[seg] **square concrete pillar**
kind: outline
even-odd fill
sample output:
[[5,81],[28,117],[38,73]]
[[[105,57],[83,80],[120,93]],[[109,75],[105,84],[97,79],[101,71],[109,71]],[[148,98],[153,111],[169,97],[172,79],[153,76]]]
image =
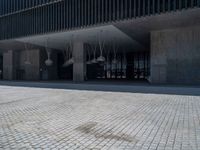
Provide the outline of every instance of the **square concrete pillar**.
[[73,70],[73,81],[78,82],[83,82],[85,78],[86,72],[86,59],[84,47],[84,43],[80,42],[77,42],[73,44],[73,55],[74,59]]
[[14,78],[14,52],[11,50],[8,51],[3,53],[3,79],[8,80],[13,80]]

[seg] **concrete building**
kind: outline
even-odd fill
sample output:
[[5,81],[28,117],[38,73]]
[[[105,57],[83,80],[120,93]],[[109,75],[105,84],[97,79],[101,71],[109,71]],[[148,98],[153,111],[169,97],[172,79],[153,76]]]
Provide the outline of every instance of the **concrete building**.
[[195,84],[200,84],[200,0],[0,0],[0,78],[7,80],[73,80],[76,82],[81,82],[87,80],[112,80],[147,80],[153,83],[172,83]]

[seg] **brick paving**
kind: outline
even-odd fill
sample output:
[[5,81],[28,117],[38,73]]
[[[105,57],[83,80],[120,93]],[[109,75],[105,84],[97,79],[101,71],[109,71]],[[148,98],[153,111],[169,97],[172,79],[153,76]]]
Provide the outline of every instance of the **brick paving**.
[[185,95],[155,94],[151,93],[147,94],[126,92],[113,92],[74,90],[61,89],[17,87],[4,86],[0,86],[0,149],[4,150],[9,149],[50,149],[54,150],[62,149],[73,150],[77,149],[92,150],[171,150],[200,150],[200,96]]

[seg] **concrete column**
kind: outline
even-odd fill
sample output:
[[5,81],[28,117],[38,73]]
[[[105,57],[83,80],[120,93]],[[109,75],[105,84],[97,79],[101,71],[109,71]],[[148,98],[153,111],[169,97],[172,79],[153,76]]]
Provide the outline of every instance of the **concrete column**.
[[159,31],[153,31],[151,34],[151,75],[150,79],[152,83],[170,83],[193,84],[200,84],[200,26],[191,26],[193,27],[182,28],[170,29]]
[[14,78],[14,52],[11,50],[8,51],[3,53],[3,79],[8,80],[13,80]]
[[73,81],[78,82],[83,82],[85,78],[86,72],[86,61],[85,63],[86,59],[85,61],[86,58],[84,48],[84,43],[80,42],[77,42],[73,44],[73,55],[74,59],[73,70]]

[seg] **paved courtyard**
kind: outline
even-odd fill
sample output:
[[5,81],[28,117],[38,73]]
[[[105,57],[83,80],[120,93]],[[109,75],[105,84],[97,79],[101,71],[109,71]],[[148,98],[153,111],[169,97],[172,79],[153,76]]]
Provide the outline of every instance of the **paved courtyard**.
[[[179,87],[168,87],[168,90],[175,92],[172,94],[163,91],[159,92],[163,88],[157,87],[147,94],[140,92],[123,92],[108,90],[89,90],[44,88],[0,86],[0,149],[4,150],[9,149],[55,149],[80,150],[78,149],[91,150],[157,150],[200,150],[200,96],[198,96],[198,89],[192,88],[187,88],[179,89],[179,91],[184,90],[189,93],[182,94],[175,94]],[[197,95],[188,94],[196,90]],[[150,86],[145,90],[151,90]],[[137,86],[132,88],[137,89]],[[131,86],[127,88],[130,90]]]

